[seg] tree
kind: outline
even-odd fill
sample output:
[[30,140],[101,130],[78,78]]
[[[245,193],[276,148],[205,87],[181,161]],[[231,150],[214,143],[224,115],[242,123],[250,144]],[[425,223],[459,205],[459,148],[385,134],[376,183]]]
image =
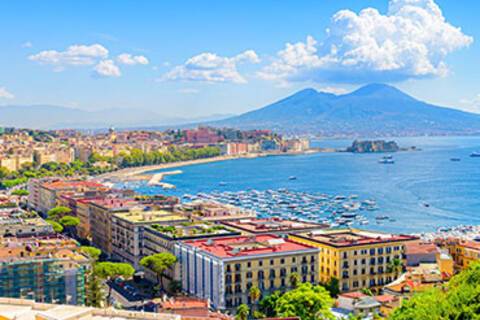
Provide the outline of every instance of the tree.
[[166,252],[155,254],[145,257],[140,260],[140,265],[152,271],[156,274],[157,278],[157,283],[163,290],[163,282],[164,272],[171,267],[177,262],[177,258],[173,254]]
[[57,207],[50,209],[47,214],[49,219],[56,221],[57,221],[62,217],[71,213],[72,210],[70,208],[63,206],[57,206]]
[[315,286],[310,283],[302,283],[295,289],[287,292],[280,297],[277,301],[275,309],[277,316],[284,317],[292,317],[297,316],[304,320],[329,319],[335,319],[329,309],[333,306],[333,300],[326,289],[321,286]]
[[80,219],[76,217],[68,215],[67,215],[60,218],[59,223],[63,225],[65,227],[75,227],[79,225],[80,221]]
[[262,299],[259,304],[259,311],[260,311],[267,317],[276,317],[276,313],[275,309],[278,299],[282,296],[281,292],[277,290],[278,291],[275,291],[271,294]]
[[403,270],[403,263],[400,259],[396,258],[395,258],[388,264],[387,268],[387,272],[390,273],[394,273],[396,279],[400,275]]
[[7,168],[0,166],[0,179],[4,179],[4,178],[8,177],[9,173],[9,170]]
[[91,246],[82,246],[80,249],[82,253],[83,253],[95,261],[98,261],[99,257],[101,256],[102,252],[101,250],[95,247]]
[[237,307],[235,319],[238,320],[247,320],[250,312],[249,308],[246,304],[242,304]]
[[[94,269],[94,273],[99,277],[107,281],[111,281],[121,277],[125,279],[128,279],[132,277],[135,271],[135,270],[130,264],[126,263],[102,262],[100,262],[95,265]],[[110,300],[112,287],[108,285],[109,288],[107,298],[107,304],[109,304]]]
[[256,286],[252,286],[249,291],[249,296],[251,300],[252,310],[253,312],[254,306],[258,300],[259,300],[261,296],[261,292],[259,288]]
[[88,278],[86,289],[86,305],[99,308],[102,307],[102,304],[104,300],[104,294],[98,275],[94,272],[90,272]]
[[168,288],[169,292],[175,295],[182,291],[182,285],[181,281],[177,280],[173,279],[175,280],[170,281]]
[[63,232],[63,226],[59,223],[55,221],[48,219],[44,220],[51,225],[52,225],[53,229],[56,233],[60,233]]
[[12,191],[11,195],[22,196],[28,196],[29,194],[28,190],[22,189],[19,189]]
[[337,297],[340,292],[339,284],[339,280],[335,277],[331,277],[329,281],[324,285],[325,289],[329,292],[332,297]]
[[300,282],[300,275],[298,273],[294,272],[290,274],[290,278],[289,278],[291,286],[295,288],[296,287],[297,287]]

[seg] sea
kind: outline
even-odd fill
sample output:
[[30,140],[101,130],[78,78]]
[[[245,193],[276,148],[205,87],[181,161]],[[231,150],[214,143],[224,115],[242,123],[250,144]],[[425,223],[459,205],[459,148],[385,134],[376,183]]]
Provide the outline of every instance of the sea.
[[[439,228],[463,225],[480,225],[480,158],[470,157],[471,152],[480,151],[480,137],[403,137],[390,139],[397,142],[400,147],[416,147],[420,151],[404,151],[393,154],[395,164],[382,164],[378,162],[384,154],[355,154],[342,152],[260,157],[251,159],[239,159],[181,167],[182,174],[166,176],[163,181],[175,185],[175,189],[165,190],[157,186],[149,186],[144,182],[128,183],[122,187],[131,188],[142,194],[167,194],[181,197],[185,194],[192,194],[230,191],[255,190],[259,191],[285,189],[295,192],[304,192],[314,194],[343,195],[357,195],[361,199],[374,199],[378,206],[378,211],[362,213],[372,222],[366,228],[398,233],[415,233],[432,232]],[[318,140],[311,143],[313,147],[336,148],[344,148],[352,144],[350,140]],[[377,215],[387,215],[390,219],[379,224],[374,222]],[[451,161],[456,157],[460,161]],[[172,170],[160,170],[155,172],[168,171]]]

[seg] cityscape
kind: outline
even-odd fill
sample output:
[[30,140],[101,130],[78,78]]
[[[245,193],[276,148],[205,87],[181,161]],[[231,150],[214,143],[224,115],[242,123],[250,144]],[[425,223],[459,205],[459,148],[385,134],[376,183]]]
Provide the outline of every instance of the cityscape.
[[480,102],[476,84],[479,22],[470,12],[480,7],[471,0],[462,5],[442,0],[403,0],[318,2],[300,1],[225,2],[219,1],[122,1],[54,3],[25,1],[0,3],[0,25],[11,30],[0,47],[0,152],[0,319],[72,320],[107,319],[132,320],[334,320],[394,320],[479,319],[480,276]]

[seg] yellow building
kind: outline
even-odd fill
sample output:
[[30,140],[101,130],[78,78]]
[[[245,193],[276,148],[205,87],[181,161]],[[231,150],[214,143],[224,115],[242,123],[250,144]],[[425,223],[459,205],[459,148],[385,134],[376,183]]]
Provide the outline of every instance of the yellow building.
[[454,266],[456,271],[460,271],[467,268],[471,263],[480,259],[480,243],[473,241],[458,239],[446,239],[437,241],[438,245],[446,249],[453,258],[454,262]]
[[213,308],[233,312],[241,304],[253,304],[259,301],[251,301],[249,294],[249,289],[254,286],[259,288],[263,295],[266,296],[277,290],[287,290],[292,288],[291,275],[295,273],[299,277],[298,281],[316,283],[318,282],[318,248],[299,243],[270,234],[263,234],[254,236],[233,236],[183,241],[175,244],[175,253],[181,265],[181,273],[182,289],[186,292],[197,297],[210,300]]
[[395,279],[401,274],[400,268],[391,268],[392,261],[398,258],[405,267],[405,242],[418,239],[412,236],[400,235],[394,235],[370,231],[351,229],[342,230],[319,230],[289,235],[289,239],[319,248],[319,281],[326,284],[333,278],[338,279],[340,292],[354,291],[365,288],[376,291]]

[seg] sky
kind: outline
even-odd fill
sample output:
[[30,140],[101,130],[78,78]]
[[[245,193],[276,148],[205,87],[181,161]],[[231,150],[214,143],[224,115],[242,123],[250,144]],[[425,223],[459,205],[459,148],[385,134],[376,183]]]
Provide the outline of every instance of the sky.
[[480,2],[476,0],[318,0],[166,1],[89,0],[75,1],[17,1],[0,1],[0,105],[58,105],[87,110],[118,108],[154,111],[167,117],[199,117],[220,114],[237,114],[261,107],[307,87],[339,94],[345,93],[372,82],[389,83],[424,101],[480,113],[480,22],[478,18]]

